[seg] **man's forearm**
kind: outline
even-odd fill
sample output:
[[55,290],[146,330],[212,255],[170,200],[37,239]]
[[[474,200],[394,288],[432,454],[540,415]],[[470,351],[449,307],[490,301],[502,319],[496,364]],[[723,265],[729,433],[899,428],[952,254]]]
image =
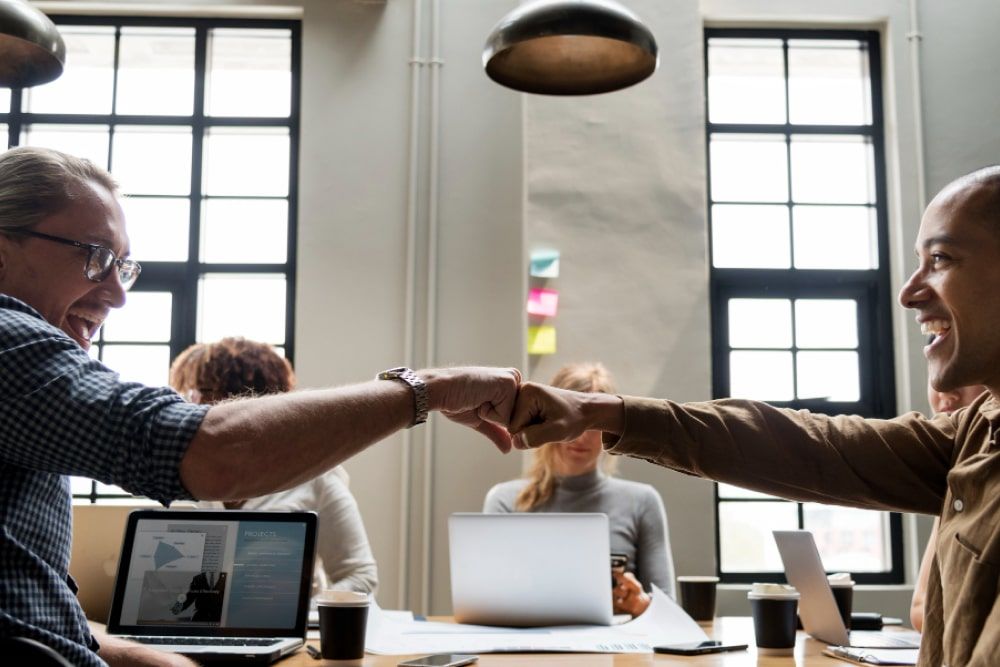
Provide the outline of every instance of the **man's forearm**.
[[240,500],[288,488],[314,477],[409,424],[413,414],[411,390],[403,383],[392,381],[374,381],[366,383],[333,389],[308,391],[228,402],[214,406],[206,415],[181,464],[181,479],[192,495],[201,500]]

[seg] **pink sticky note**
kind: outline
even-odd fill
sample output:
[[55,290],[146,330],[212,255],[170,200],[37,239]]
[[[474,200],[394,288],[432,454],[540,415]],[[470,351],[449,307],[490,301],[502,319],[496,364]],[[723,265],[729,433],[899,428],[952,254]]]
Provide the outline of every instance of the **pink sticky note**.
[[558,292],[555,290],[540,288],[531,288],[529,294],[527,305],[527,312],[531,315],[551,317],[556,315],[558,307]]

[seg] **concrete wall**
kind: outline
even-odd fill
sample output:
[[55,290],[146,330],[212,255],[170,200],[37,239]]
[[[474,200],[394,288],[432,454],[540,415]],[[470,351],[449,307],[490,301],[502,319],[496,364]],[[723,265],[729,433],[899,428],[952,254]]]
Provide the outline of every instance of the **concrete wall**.
[[[650,24],[661,46],[661,69],[645,83],[617,94],[568,100],[522,96],[492,85],[480,71],[479,52],[488,29],[517,0],[440,0],[439,49],[434,48],[431,0],[329,0],[184,3],[119,0],[101,3],[36,3],[73,11],[148,8],[179,13],[301,13],[304,27],[297,365],[302,384],[316,386],[363,380],[389,365],[470,362],[521,366],[535,379],[546,380],[562,362],[599,358],[613,370],[623,392],[699,401],[710,394],[701,31],[704,25],[781,25],[877,28],[883,33],[892,282],[896,290],[913,268],[913,241],[921,212],[921,181],[931,193],[953,177],[999,158],[1000,91],[991,68],[1000,56],[993,30],[1000,22],[1000,6],[994,0],[918,1],[922,95],[919,106],[911,73],[909,2],[905,0],[680,0],[626,0]],[[478,437],[437,419],[430,427],[399,434],[347,464],[380,568],[379,603],[444,614],[450,610],[445,521],[450,512],[477,509],[488,486],[519,474],[520,457],[499,457]],[[679,574],[709,573],[715,568],[711,484],[628,460],[620,474],[656,485],[668,509],[675,560]],[[546,245],[562,250],[562,274],[551,283],[561,291],[558,355],[525,361],[523,308],[527,250]],[[899,410],[926,409],[921,339],[910,317],[897,308],[894,314]],[[903,587],[859,593],[857,606],[903,615],[910,591]],[[927,523],[907,522],[908,565],[913,569]],[[727,590],[719,606],[723,613],[746,613],[744,592]],[[409,221],[413,229],[413,271],[407,270]],[[926,143],[926,168],[920,165],[919,138]],[[434,96],[433,69],[438,69],[440,97]],[[414,2],[423,10],[416,32]]]

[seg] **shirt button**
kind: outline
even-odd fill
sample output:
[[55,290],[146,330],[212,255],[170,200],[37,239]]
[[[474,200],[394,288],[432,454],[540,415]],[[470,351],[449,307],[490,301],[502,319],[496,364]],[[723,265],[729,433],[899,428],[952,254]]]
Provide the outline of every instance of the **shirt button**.
[[964,508],[964,502],[960,499],[955,499],[953,502],[953,507],[956,512],[962,512]]

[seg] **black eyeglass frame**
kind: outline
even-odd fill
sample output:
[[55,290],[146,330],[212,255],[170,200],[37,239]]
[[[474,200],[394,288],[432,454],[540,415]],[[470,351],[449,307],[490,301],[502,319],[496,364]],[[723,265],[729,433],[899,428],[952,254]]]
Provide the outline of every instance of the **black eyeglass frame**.
[[[87,279],[97,283],[103,282],[110,274],[112,270],[117,267],[119,280],[124,290],[129,290],[137,280],[141,272],[141,266],[137,261],[126,258],[119,258],[113,250],[102,245],[86,243],[27,229],[10,229],[5,232],[38,238],[88,250],[88,254],[84,269],[84,274]],[[100,252],[107,253],[112,259],[106,267],[97,272],[91,270],[95,255]],[[130,278],[127,280],[122,277],[123,270],[132,271]]]

